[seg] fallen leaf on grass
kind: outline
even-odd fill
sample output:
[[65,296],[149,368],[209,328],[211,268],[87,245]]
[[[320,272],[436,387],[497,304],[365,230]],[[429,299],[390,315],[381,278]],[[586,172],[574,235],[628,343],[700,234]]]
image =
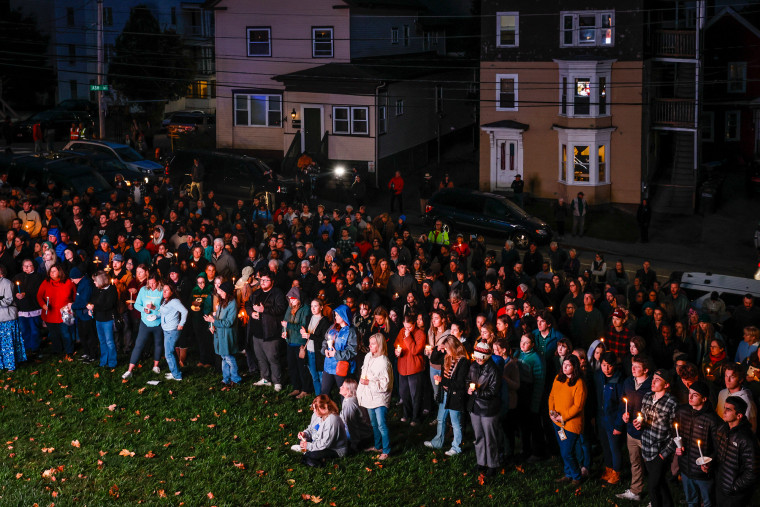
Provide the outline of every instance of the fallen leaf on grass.
[[167,496],[165,492],[166,491],[162,489],[157,491],[159,498],[166,498]]
[[146,389],[145,387],[142,388],[137,390],[138,394],[142,394]]
[[434,458],[433,460],[432,458],[432,463],[437,464],[438,462],[438,460]]
[[117,406],[116,404],[112,404],[107,407],[109,411],[113,411],[115,410]]
[[243,462],[239,462],[233,461],[233,465],[238,468],[242,470],[245,470],[245,465]]
[[109,452],[105,451],[101,451],[103,450],[99,451],[99,455],[102,457],[106,455]]
[[153,458],[157,455],[151,451],[148,452],[148,453],[143,456],[146,458]]
[[119,452],[119,456],[132,457],[135,455],[135,452],[130,451],[127,449],[121,449],[123,450]]
[[208,424],[207,427],[209,428],[213,428],[217,425],[213,424]]
[[73,440],[71,443],[72,446],[76,448],[80,448],[81,446],[80,442],[77,440]]
[[110,496],[117,498],[121,495],[118,492],[118,486],[114,484],[110,487],[108,492]]
[[525,469],[524,468],[520,466],[517,466],[515,467],[517,471],[524,474],[525,473]]
[[44,453],[51,453],[56,449],[52,447],[46,447],[41,449],[41,451]]
[[213,493],[212,492],[210,492],[206,494],[209,499],[213,499],[214,497]]
[[99,373],[96,372],[93,376],[93,377],[97,379],[98,378],[100,377]]
[[23,473],[17,473],[16,475],[16,479],[20,479],[23,475]]
[[195,459],[197,457],[195,456],[188,456],[184,457],[184,460],[187,461],[191,461]]

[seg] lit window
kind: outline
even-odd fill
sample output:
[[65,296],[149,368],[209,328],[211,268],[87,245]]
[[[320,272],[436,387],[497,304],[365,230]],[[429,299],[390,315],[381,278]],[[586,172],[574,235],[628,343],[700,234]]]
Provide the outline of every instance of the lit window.
[[312,28],[312,45],[313,57],[333,57],[333,28]]
[[519,14],[516,12],[503,12],[497,14],[497,47],[515,47],[519,45]]
[[590,82],[590,78],[575,78],[575,85],[574,108],[574,115],[588,115],[590,111],[590,94],[591,96]]
[[610,81],[612,61],[584,61],[554,60],[559,64],[560,78],[559,115],[573,117],[581,116],[594,117],[607,116],[611,114],[610,107]]
[[271,28],[247,28],[247,52],[248,56],[271,56]]
[[560,181],[565,182],[566,180],[567,158],[567,145],[562,143],[561,148],[560,176],[559,177]]
[[577,11],[575,12],[562,12],[560,24],[560,46],[570,47],[585,46],[614,46],[614,12],[588,11]]
[[610,180],[610,166],[609,155],[611,133],[615,128],[593,129],[569,129],[554,127],[558,133],[559,147],[558,165],[559,164],[558,178],[560,182],[576,185],[597,185],[608,184]]
[[606,175],[606,152],[605,145],[598,145],[598,181],[603,182],[607,180]]
[[585,145],[577,145],[573,147],[574,149],[574,160],[573,164],[574,170],[574,175],[573,182],[589,182],[590,173],[590,167],[589,146]]
[[237,94],[234,96],[235,112],[235,126],[244,126],[282,127],[282,97],[279,95],[253,95]]

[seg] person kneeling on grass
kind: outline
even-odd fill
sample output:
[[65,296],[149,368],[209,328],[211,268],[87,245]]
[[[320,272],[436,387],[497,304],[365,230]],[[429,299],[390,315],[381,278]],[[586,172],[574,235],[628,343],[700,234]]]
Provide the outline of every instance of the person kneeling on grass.
[[349,441],[349,452],[354,453],[372,444],[372,438],[373,434],[368,414],[367,409],[359,405],[356,395],[358,382],[352,378],[347,378],[339,389],[339,393],[343,398],[340,415],[346,427],[347,437]]
[[313,413],[309,426],[303,431],[298,433],[300,443],[291,447],[294,452],[303,452],[302,463],[312,467],[323,467],[326,460],[345,456],[347,452],[348,440],[343,422],[340,418],[337,405],[328,396],[323,394],[315,398],[311,406]]

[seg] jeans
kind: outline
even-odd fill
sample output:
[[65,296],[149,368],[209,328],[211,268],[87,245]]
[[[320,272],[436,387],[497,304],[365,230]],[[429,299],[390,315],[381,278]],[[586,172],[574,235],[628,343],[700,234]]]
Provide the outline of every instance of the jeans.
[[459,454],[461,450],[462,437],[461,412],[444,408],[447,400],[448,393],[444,392],[443,402],[439,405],[439,409],[437,419],[437,434],[431,442],[434,448],[442,448],[446,432],[446,419],[447,415],[451,418],[451,422],[453,430],[453,440],[451,449]]
[[242,379],[241,378],[238,373],[237,364],[234,356],[230,355],[221,356],[222,362],[222,366],[223,382],[226,383],[234,382],[235,383],[240,383]]
[[53,353],[59,353],[64,352],[69,354],[74,352],[74,338],[71,333],[71,327],[61,323],[48,323],[47,325],[49,332],[49,337],[51,341]]
[[114,320],[104,321],[106,322],[95,321],[95,323],[98,339],[100,343],[100,359],[99,366],[103,367],[107,366],[111,368],[115,367],[117,363],[117,354],[113,328]]
[[666,475],[669,469],[669,462],[665,461],[658,456],[651,461],[645,461],[645,465],[648,473],[648,487],[652,507],[658,507],[662,506],[669,507],[673,506],[673,500],[667,482]]
[[322,371],[317,371],[316,362],[316,352],[307,351],[307,355],[308,367],[310,373],[312,377],[312,383],[314,388],[314,392],[315,396],[319,396],[321,393],[321,381]]
[[399,375],[399,392],[400,398],[403,403],[403,409],[404,417],[418,423],[421,415],[422,386],[424,372],[408,375]]
[[370,421],[373,431],[375,448],[381,449],[384,454],[390,454],[390,439],[388,427],[386,421],[386,415],[388,408],[384,406],[380,406],[380,407],[367,409]]
[[40,332],[42,322],[40,316],[28,317],[20,317],[18,319],[19,327],[24,341],[24,345],[27,352],[36,352],[39,348],[41,343]]
[[162,354],[163,339],[161,326],[149,327],[142,322],[140,324],[135,346],[132,352],[130,360],[130,364],[137,364],[140,358],[140,356],[146,344],[150,338],[153,338],[154,346],[154,361],[160,361]]
[[172,330],[163,330],[164,338],[164,352],[168,367],[172,375],[176,379],[182,379],[182,374],[178,366],[174,351],[176,343],[181,332],[177,329]]
[[441,375],[441,369],[436,369],[431,366],[429,369],[430,382],[432,386],[433,392],[433,400],[437,399],[439,388],[440,390],[440,385],[436,385],[434,378],[435,375]]
[[714,480],[702,480],[692,479],[682,473],[681,474],[682,482],[684,490],[686,503],[690,507],[700,507],[700,496],[701,498],[701,505],[704,507],[712,507],[712,501],[711,501],[714,483]]
[[559,427],[555,425],[557,440],[561,457],[564,465],[564,475],[574,480],[581,480],[581,468],[577,459],[575,449],[577,442],[582,435],[565,430],[566,440],[561,440],[559,436]]
[[[606,429],[600,424],[598,425],[599,431],[599,437],[603,452],[603,462],[605,466],[611,468],[617,472],[622,472],[622,456],[620,443],[624,434],[614,435],[612,429]],[[601,416],[597,416],[597,421],[601,420]]]
[[591,453],[591,440],[590,436],[583,433],[582,432],[576,442],[574,451],[577,459],[582,468],[591,469],[592,454]]

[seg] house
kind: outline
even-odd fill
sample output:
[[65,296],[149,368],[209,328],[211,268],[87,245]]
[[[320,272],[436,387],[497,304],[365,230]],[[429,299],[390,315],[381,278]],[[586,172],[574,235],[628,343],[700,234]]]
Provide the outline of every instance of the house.
[[[270,159],[283,160],[286,167],[305,151],[327,166],[347,165],[368,176],[370,183],[380,184],[395,170],[413,170],[427,164],[445,136],[456,135],[474,124],[474,88],[477,75],[469,61],[450,56],[446,35],[453,22],[420,0],[313,0],[307,9],[297,0],[259,1],[254,9],[243,0],[217,0],[211,3],[216,15],[216,42],[218,67],[217,142],[219,148],[245,150]],[[457,5],[463,2],[430,2],[434,7]]]
[[[573,198],[581,190],[591,204],[604,203],[637,204],[655,182],[672,180],[674,159],[665,157],[657,140],[662,134],[692,136],[686,147],[693,156],[697,129],[694,45],[698,39],[694,29],[686,37],[691,54],[670,55],[661,47],[672,42],[663,34],[664,28],[681,29],[669,16],[686,15],[668,7],[680,2],[615,1],[578,2],[573,0],[557,3],[500,0],[483,4],[481,23],[480,144],[479,183],[482,190],[507,191],[517,173],[521,175],[529,191],[540,198]],[[689,182],[689,205],[693,204],[694,182]],[[693,157],[686,163],[693,174],[697,159]],[[673,107],[686,117],[668,117]],[[679,88],[675,102],[667,93]],[[675,72],[676,63],[665,61],[671,59],[684,66]],[[658,81],[669,85],[655,87]]]

